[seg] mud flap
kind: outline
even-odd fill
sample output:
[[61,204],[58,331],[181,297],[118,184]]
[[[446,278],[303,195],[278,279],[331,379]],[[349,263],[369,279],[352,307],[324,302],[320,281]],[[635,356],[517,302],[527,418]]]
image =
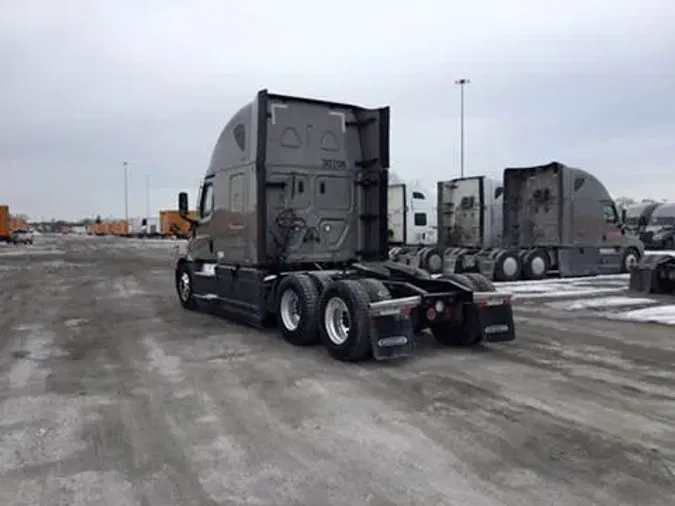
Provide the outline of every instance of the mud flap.
[[506,342],[515,340],[515,329],[511,305],[503,305],[482,307],[478,309],[477,314],[479,329],[481,337],[480,341],[485,343]]
[[476,257],[474,251],[464,248],[457,248],[450,251],[446,250],[445,255],[442,272],[445,274],[461,273],[466,272],[477,272]]
[[457,248],[449,248],[444,251],[443,272],[445,274],[453,274],[456,270],[458,254],[461,250]]
[[401,299],[393,299],[370,303],[370,332],[373,357],[377,360],[387,360],[409,356],[415,352],[415,337],[411,315],[414,308],[418,307],[422,297],[414,296]]
[[476,255],[477,271],[484,276],[489,280],[494,280],[494,273],[496,265],[495,257],[499,252],[501,250],[483,250]]
[[471,313],[475,316],[473,319],[478,327],[477,331],[479,332],[481,342],[498,342],[513,341],[515,338],[515,329],[512,306],[511,304],[512,296],[508,294],[493,292],[474,292],[473,297],[473,305]]
[[642,258],[640,262],[631,269],[629,284],[629,289],[632,291],[657,294],[675,294],[675,255],[665,254],[660,254],[656,255],[648,255]]
[[415,339],[412,322],[410,316],[401,314],[394,315],[382,315],[371,318],[371,331],[372,351],[373,357],[377,360],[388,360],[410,356],[414,354],[415,350]]

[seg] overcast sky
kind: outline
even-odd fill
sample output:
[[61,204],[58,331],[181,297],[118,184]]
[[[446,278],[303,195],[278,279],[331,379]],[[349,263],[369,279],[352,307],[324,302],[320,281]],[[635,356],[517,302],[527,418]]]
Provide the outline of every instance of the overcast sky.
[[130,215],[145,215],[145,179],[150,178],[152,212],[175,205],[178,190],[190,190],[192,202],[217,135],[230,116],[262,87],[274,92],[313,96],[369,106],[392,106],[392,169],[403,177],[422,178],[428,183],[459,176],[459,89],[452,83],[460,76],[472,79],[466,95],[466,172],[500,176],[502,168],[557,160],[589,170],[601,178],[615,196],[675,198],[675,4],[673,0],[445,1],[342,0],[338,2],[250,0],[161,0],[0,0],[0,202],[36,218],[124,215],[122,160],[130,161]]

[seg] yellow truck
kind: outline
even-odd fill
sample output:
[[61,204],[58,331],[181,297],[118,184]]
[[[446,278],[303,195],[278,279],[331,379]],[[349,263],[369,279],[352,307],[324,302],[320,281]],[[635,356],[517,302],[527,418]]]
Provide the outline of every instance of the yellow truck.
[[9,210],[9,206],[5,205],[0,205],[0,241],[10,242],[12,238],[11,219]]
[[[167,237],[188,238],[190,230],[190,223],[181,217],[179,210],[162,210],[160,213],[160,232],[162,236]],[[198,217],[196,209],[188,212],[188,217],[194,220]]]

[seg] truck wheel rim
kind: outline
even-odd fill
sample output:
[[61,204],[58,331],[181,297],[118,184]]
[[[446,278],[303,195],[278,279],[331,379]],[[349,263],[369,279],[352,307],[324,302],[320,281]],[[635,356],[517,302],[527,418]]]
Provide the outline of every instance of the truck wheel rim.
[[542,259],[542,258],[538,256],[533,258],[532,259],[530,264],[531,270],[536,276],[544,274],[545,270],[545,264],[544,259]]
[[508,257],[503,261],[502,268],[507,277],[512,277],[517,273],[517,260],[512,257]]
[[179,289],[181,298],[184,302],[189,299],[191,287],[190,286],[190,280],[188,272],[183,272],[180,278]]
[[337,345],[342,345],[347,341],[350,327],[350,319],[348,307],[344,301],[338,297],[333,297],[328,303],[326,307],[324,321],[327,335],[331,342]]
[[297,295],[294,290],[289,289],[284,291],[281,297],[280,304],[280,310],[282,322],[285,328],[291,331],[293,331],[297,329],[299,325],[301,317],[299,307],[299,303]]
[[633,253],[628,253],[625,260],[625,266],[626,270],[630,270],[633,266],[637,264],[637,258],[635,254]]
[[439,254],[434,253],[429,256],[428,262],[430,271],[434,273],[442,272],[443,260]]

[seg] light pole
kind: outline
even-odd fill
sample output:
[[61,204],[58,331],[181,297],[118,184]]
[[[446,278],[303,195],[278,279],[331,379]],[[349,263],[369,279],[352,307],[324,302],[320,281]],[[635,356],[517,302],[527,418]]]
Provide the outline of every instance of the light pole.
[[[123,163],[124,175],[124,194],[125,216],[125,224],[128,224],[129,211],[128,206],[128,164],[125,160]],[[129,225],[124,225],[127,226]]]
[[464,177],[465,171],[465,120],[464,116],[465,104],[465,85],[470,84],[470,79],[462,78],[455,81],[455,84],[460,85],[460,163],[461,177]]
[[148,221],[150,217],[150,176],[146,174],[146,226],[149,227],[149,223]]

